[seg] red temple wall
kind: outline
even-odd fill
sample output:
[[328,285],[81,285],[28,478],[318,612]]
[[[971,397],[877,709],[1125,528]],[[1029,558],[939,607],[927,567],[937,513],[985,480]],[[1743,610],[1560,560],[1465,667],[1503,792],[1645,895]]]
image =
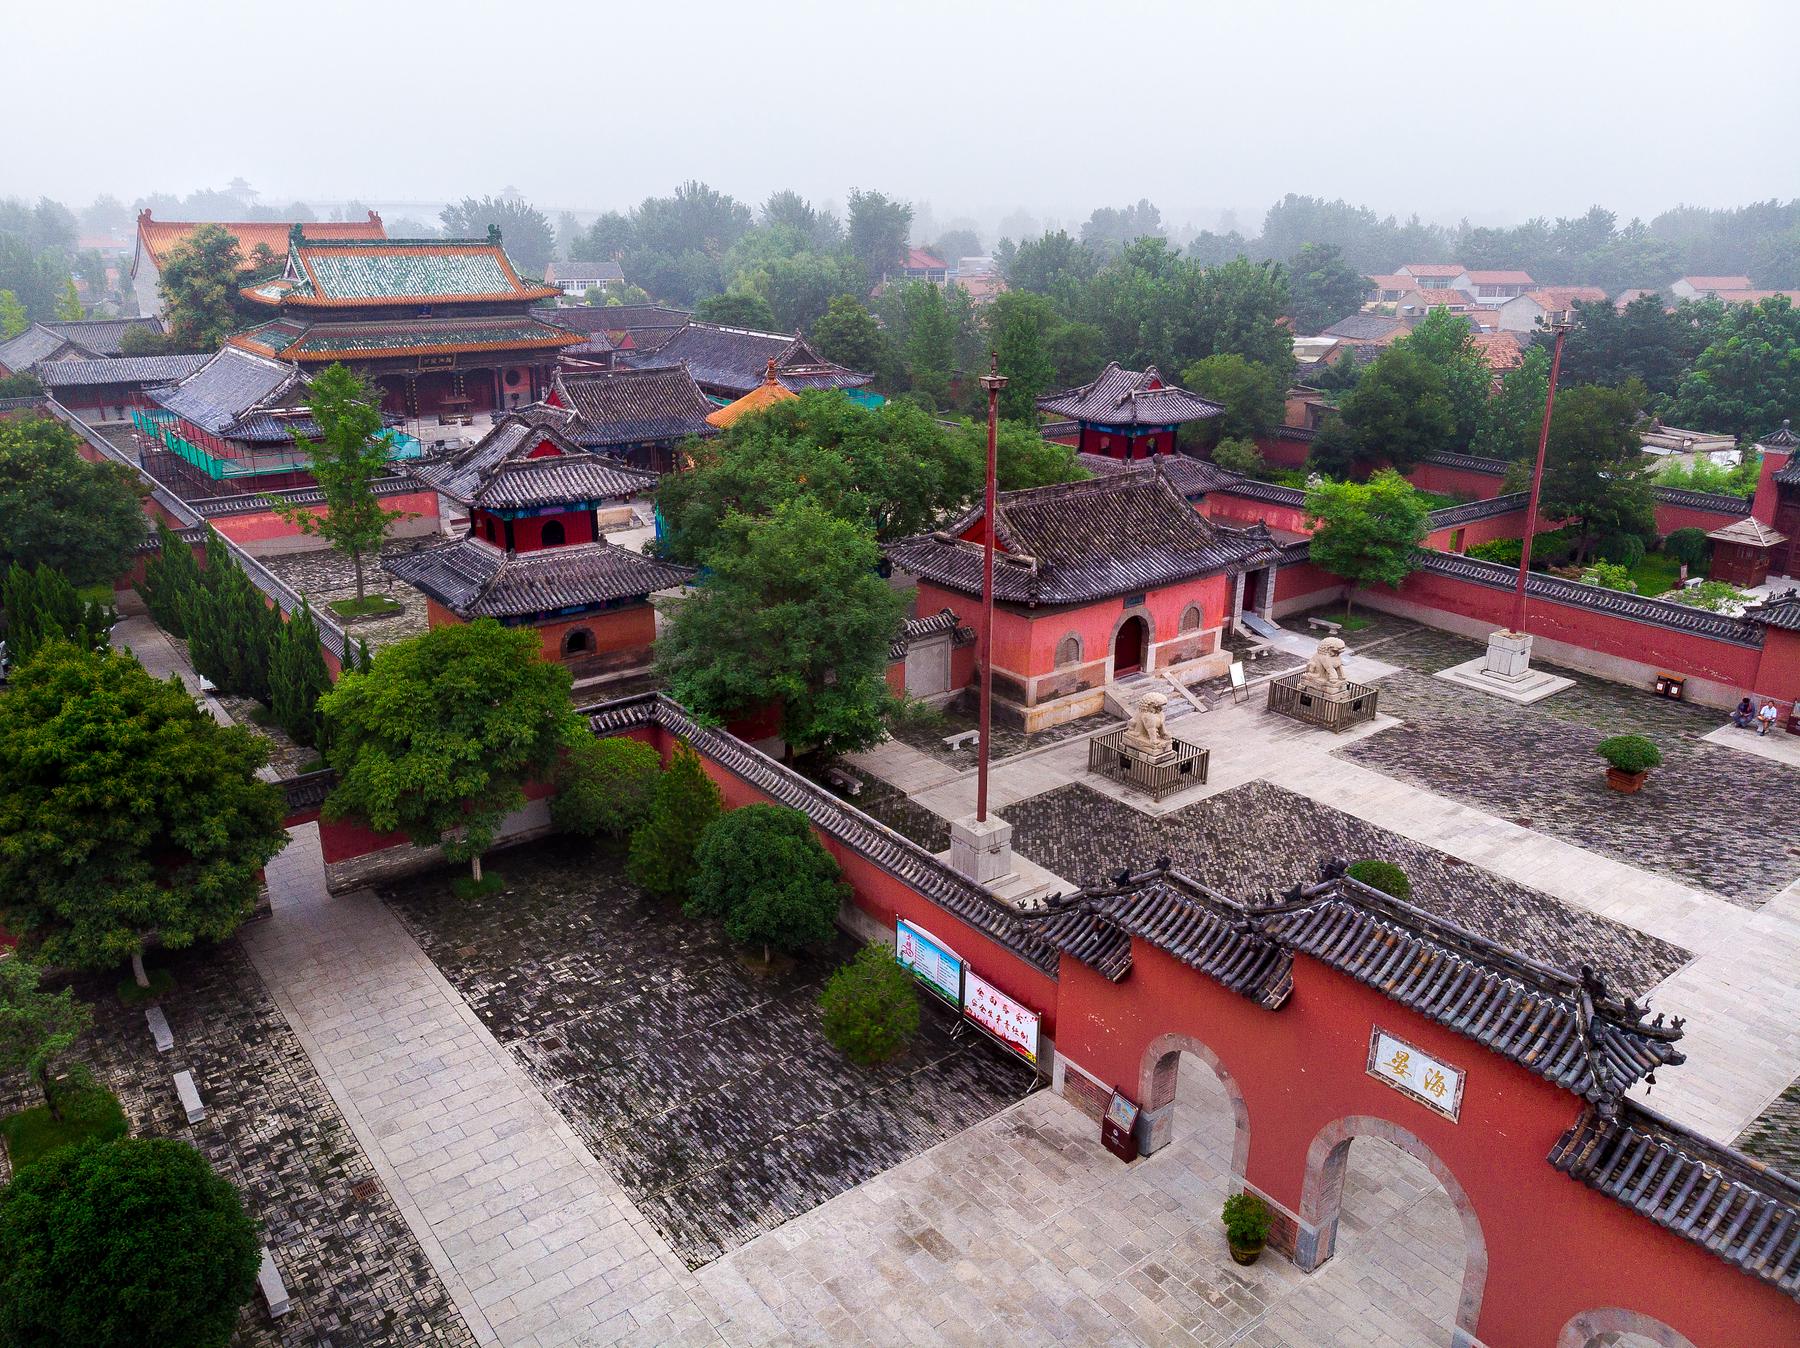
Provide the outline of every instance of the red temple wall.
[[[214,529],[232,541],[244,545],[301,536],[303,531],[271,510],[219,516],[211,521]],[[382,498],[381,503],[385,509],[403,511],[407,516],[438,519],[438,497],[434,491],[420,491]],[[306,512],[316,518],[324,513],[324,506],[306,508]]]
[[[1526,511],[1522,508],[1505,514],[1471,521],[1464,524],[1433,529],[1426,537],[1423,546],[1436,550],[1465,552],[1471,547],[1500,538],[1521,538],[1524,532]],[[1460,547],[1452,545],[1460,532]]]
[[1421,490],[1475,500],[1487,500],[1503,494],[1504,473],[1492,473],[1434,463],[1420,463],[1405,475],[1412,485]]
[[1800,633],[1765,627],[1765,641],[1752,689],[1757,693],[1783,702],[1800,703]]
[[1655,528],[1659,535],[1666,536],[1678,529],[1693,527],[1709,532],[1739,521],[1742,516],[1659,502],[1655,506]]
[[542,536],[544,526],[552,520],[560,522],[565,530],[564,544],[575,544],[595,541],[597,537],[594,520],[594,511],[580,510],[549,515],[518,518],[512,521],[515,550],[528,551],[543,547]]
[[1308,525],[1303,507],[1272,503],[1234,495],[1229,492],[1213,491],[1206,494],[1198,508],[1205,517],[1239,526],[1261,522],[1273,529],[1309,535],[1312,531]]
[[1787,466],[1793,456],[1784,452],[1772,450],[1763,453],[1757,487],[1753,499],[1752,516],[1766,525],[1773,526],[1780,492],[1779,485],[1772,480],[1774,474]]
[[1310,449],[1310,442],[1268,434],[1254,438],[1254,442],[1261,456],[1270,466],[1283,469],[1296,469],[1304,466]]
[[548,622],[535,626],[541,638],[544,659],[561,662],[562,658],[562,642],[566,634],[577,629],[586,629],[593,635],[594,649],[577,653],[574,659],[642,647],[647,659],[655,637],[655,615],[651,604],[644,602],[621,608]]

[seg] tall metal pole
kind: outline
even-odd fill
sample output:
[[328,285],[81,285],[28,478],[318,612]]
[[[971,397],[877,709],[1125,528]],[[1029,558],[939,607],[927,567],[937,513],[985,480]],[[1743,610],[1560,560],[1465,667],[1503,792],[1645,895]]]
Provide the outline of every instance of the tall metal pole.
[[1570,324],[1565,322],[1557,324],[1545,406],[1530,491],[1517,581],[1512,630],[1522,636],[1525,632],[1527,599],[1527,580],[1546,458],[1547,444],[1563,346]]
[[990,352],[990,372],[981,377],[980,382],[988,397],[988,430],[984,498],[984,546],[982,611],[980,637],[981,667],[980,671],[978,767],[976,819],[979,823],[987,819],[990,746],[992,680],[992,638],[993,634],[997,436],[999,394],[1009,381],[998,372],[997,352]]

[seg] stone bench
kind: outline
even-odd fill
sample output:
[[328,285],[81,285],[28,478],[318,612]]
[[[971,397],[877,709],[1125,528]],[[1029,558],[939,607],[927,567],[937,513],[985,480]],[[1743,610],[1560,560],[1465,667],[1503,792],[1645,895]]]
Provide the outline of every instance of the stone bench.
[[284,1282],[268,1248],[264,1246],[261,1252],[261,1261],[257,1279],[260,1290],[268,1306],[271,1317],[279,1317],[289,1312],[291,1308],[288,1293]]
[[1273,644],[1264,641],[1248,645],[1243,651],[1244,660],[1253,661],[1259,660],[1274,649]]
[[174,1044],[172,1032],[163,1010],[157,1005],[145,1010],[145,1017],[158,1053],[170,1051]]
[[1342,623],[1316,617],[1308,617],[1307,622],[1310,627],[1324,630],[1334,635],[1342,631]]
[[827,771],[826,776],[828,784],[852,797],[859,796],[863,787],[863,782],[853,774],[834,768]]
[[942,741],[947,748],[954,751],[975,745],[979,740],[979,730],[969,730],[943,737]]
[[191,1071],[184,1070],[175,1074],[174,1083],[188,1122],[195,1123],[205,1119],[206,1111],[201,1099]]

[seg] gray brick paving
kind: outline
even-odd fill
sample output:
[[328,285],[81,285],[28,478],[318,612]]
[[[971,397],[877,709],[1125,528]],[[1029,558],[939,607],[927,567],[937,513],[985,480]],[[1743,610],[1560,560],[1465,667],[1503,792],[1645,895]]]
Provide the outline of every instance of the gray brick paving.
[[1318,877],[1321,863],[1333,859],[1384,858],[1402,866],[1412,883],[1414,901],[1487,936],[1568,970],[1588,961],[1612,974],[1624,988],[1646,990],[1688,961],[1688,951],[1580,909],[1311,799],[1261,781],[1237,787],[1158,818],[1076,783],[1008,806],[1004,815],[1014,826],[1013,844],[1022,854],[1076,883],[1102,882],[1126,867],[1142,867],[1165,855],[1197,878],[1226,893],[1245,898],[1269,898]]
[[1800,1082],[1796,1082],[1783,1091],[1746,1129],[1737,1140],[1737,1146],[1749,1154],[1790,1175],[1800,1176]]
[[[348,559],[330,548],[269,556],[262,559],[271,571],[310,599],[315,608],[322,608],[327,602],[355,597],[354,567]],[[427,631],[428,621],[425,595],[383,571],[378,558],[370,557],[364,561],[365,593],[384,595],[405,605],[406,612],[390,617],[356,621],[349,626],[352,637],[366,639],[372,650]],[[381,547],[381,557],[392,557],[442,543],[443,539],[432,536],[387,539]]]
[[873,1072],[852,1067],[824,1039],[816,1002],[823,979],[856,948],[843,937],[772,975],[752,972],[714,924],[689,920],[672,904],[646,896],[625,881],[617,857],[572,843],[546,843],[512,852],[496,862],[508,880],[507,892],[473,904],[451,898],[444,874],[389,887],[384,896],[498,1041],[506,1046],[691,1268],[698,1266],[977,1122],[1031,1089],[1033,1074],[970,1034],[951,1039],[952,1019],[927,1007],[920,1036],[905,1055]]

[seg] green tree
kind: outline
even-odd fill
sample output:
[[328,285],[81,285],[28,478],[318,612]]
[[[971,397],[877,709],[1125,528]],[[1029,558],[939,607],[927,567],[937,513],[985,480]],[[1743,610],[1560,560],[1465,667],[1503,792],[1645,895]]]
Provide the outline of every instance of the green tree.
[[728,938],[740,944],[761,946],[766,963],[772,947],[788,953],[830,939],[841,902],[850,894],[837,862],[818,840],[806,815],[795,809],[767,804],[752,804],[725,813],[706,828],[695,851],[693,875],[684,909],[689,916],[722,918]]
[[0,420],[0,568],[16,563],[51,566],[79,586],[111,581],[121,573],[148,530],[136,480],[128,469],[113,462],[91,463],[80,455],[81,440],[60,421],[33,416]]
[[780,502],[768,516],[727,515],[719,546],[707,557],[713,575],[677,609],[658,645],[657,662],[675,697],[702,717],[724,720],[774,704],[781,707],[781,731],[792,751],[834,753],[866,748],[880,741],[890,697],[885,680],[888,647],[904,618],[904,600],[876,573],[881,554],[870,527],[835,516],[809,497]]
[[558,764],[553,779],[556,791],[549,804],[553,821],[560,831],[627,839],[647,817],[662,770],[661,757],[652,746],[624,737],[576,740]]
[[10,290],[0,290],[0,340],[9,340],[24,332],[31,323],[25,307],[14,292]]
[[[834,297],[861,289],[861,269],[850,259],[841,255],[804,252],[792,256],[775,258],[764,267],[739,278],[765,296],[773,317],[772,326],[775,331],[793,332],[811,327],[825,315]],[[880,367],[856,366],[852,368],[873,372]]]
[[327,818],[355,817],[377,832],[403,831],[416,845],[440,844],[449,860],[469,862],[474,883],[482,881],[481,861],[506,814],[525,806],[524,785],[548,778],[563,748],[587,732],[570,705],[570,675],[565,667],[543,660],[538,635],[532,628],[505,628],[487,618],[438,628],[388,647],[368,670],[345,674],[319,702],[328,726],[328,759],[340,780],[324,805]]
[[186,1348],[227,1348],[236,1329],[241,1308],[254,1293],[260,1260],[260,1238],[236,1191],[185,1141],[126,1137],[104,1145],[62,1150],[27,1167],[0,1194],[0,1341],[23,1348],[134,1348],[147,1344],[182,1345]]
[[[1034,425],[1002,420],[998,428],[996,448],[996,476],[999,489],[1007,491],[1084,479],[1090,475],[1076,460],[1074,447],[1046,440]],[[969,422],[959,433],[971,457],[979,453],[985,473],[985,425]]]
[[1465,453],[1475,436],[1492,390],[1492,370],[1477,345],[1466,319],[1443,308],[1432,309],[1408,335],[1395,344],[1418,353],[1438,371],[1454,418],[1453,441],[1446,448]]
[[0,959],[0,1071],[19,1073],[29,1079],[42,1095],[51,1119],[62,1121],[62,1103],[69,1088],[84,1085],[86,1074],[82,1069],[69,1073],[66,1082],[59,1070],[92,1020],[92,1010],[67,987],[54,993],[42,987],[43,966],[22,956]]
[[1024,290],[1003,292],[987,306],[985,317],[989,339],[998,355],[1000,371],[1009,379],[1000,399],[1001,416],[1023,422],[1037,422],[1037,399],[1054,388],[1057,371],[1051,348],[1052,334],[1064,324],[1052,303],[1042,296]]
[[145,579],[135,587],[153,620],[166,631],[178,637],[187,636],[184,616],[202,582],[202,573],[189,544],[179,538],[166,522],[159,519],[157,523],[158,551],[145,562]]
[[49,641],[67,641],[84,650],[103,645],[117,615],[110,605],[84,599],[60,573],[42,564],[32,572],[15,562],[0,579],[0,608],[5,612],[5,627],[9,658],[22,663]]
[[853,370],[880,375],[892,369],[894,355],[890,344],[873,315],[853,295],[843,294],[831,299],[824,314],[812,328],[811,342],[823,357]]
[[1253,440],[1284,420],[1287,384],[1278,371],[1230,352],[1207,357],[1189,366],[1182,376],[1182,386],[1225,407],[1224,415],[1193,423],[1195,443],[1208,448],[1227,438]]
[[1254,442],[1246,439],[1226,439],[1213,446],[1210,455],[1212,462],[1222,468],[1251,477],[1262,477],[1269,467]]
[[1417,349],[1397,342],[1366,367],[1354,387],[1341,401],[1338,415],[1328,420],[1313,442],[1310,459],[1321,472],[1344,474],[1358,467],[1386,462],[1404,473],[1429,453],[1449,451],[1456,446],[1456,414],[1439,368]]
[[1003,267],[1003,275],[1010,289],[1026,290],[1050,297],[1067,309],[1074,297],[1082,292],[1100,269],[1101,259],[1090,249],[1063,230],[1020,243]]
[[700,321],[731,327],[752,329],[766,332],[775,330],[776,318],[766,299],[757,294],[727,293],[704,298],[695,306],[694,317]]
[[[1620,533],[1648,534],[1654,531],[1653,463],[1642,454],[1636,431],[1645,392],[1635,381],[1619,389],[1585,385],[1559,390],[1553,411],[1539,509],[1544,519],[1576,521],[1579,536],[1574,557],[1577,564],[1586,560],[1591,543],[1601,535]],[[1520,458],[1509,471],[1506,488],[1519,491],[1528,485],[1536,452],[1533,444],[1530,458]]]
[[1758,435],[1800,414],[1800,312],[1784,294],[1753,304],[1729,305],[1690,370],[1680,381],[1670,413],[1671,420],[1685,426],[1729,432],[1744,437]]
[[[1416,490],[1397,472],[1387,468],[1374,473],[1366,483],[1324,482],[1308,491],[1305,508],[1311,534],[1311,561],[1354,585],[1383,584],[1397,588],[1416,567],[1419,546],[1428,531],[1428,509]],[[1351,609],[1351,590],[1346,590],[1346,613]]]
[[902,355],[912,389],[928,394],[939,406],[949,400],[951,382],[956,373],[956,324],[945,304],[943,295],[937,284],[915,282],[900,288],[904,292],[899,302],[906,315],[906,334],[902,348]]
[[668,769],[657,779],[647,816],[632,832],[627,867],[631,881],[651,892],[669,896],[686,895],[694,873],[696,846],[707,828],[722,814],[723,804],[719,790],[706,773],[695,751],[685,742],[677,742]]
[[910,204],[885,196],[882,192],[852,189],[848,198],[848,218],[847,241],[849,251],[863,270],[867,285],[872,286],[899,263],[906,246],[914,211]]
[[904,1049],[919,1029],[920,1009],[911,974],[898,963],[889,944],[877,940],[862,947],[853,960],[837,969],[827,980],[820,998],[824,1033],[830,1042],[859,1066],[872,1066],[891,1058]]
[[1290,302],[1287,312],[1299,333],[1310,334],[1319,332],[1347,316],[1358,313],[1371,290],[1371,280],[1344,260],[1340,249],[1330,244],[1306,243],[1289,261]]
[[365,600],[364,556],[379,548],[389,523],[407,517],[405,512],[383,508],[372,484],[388,473],[392,442],[383,425],[377,392],[341,364],[332,364],[313,379],[306,401],[320,432],[316,445],[295,434],[295,444],[310,454],[310,470],[325,499],[323,512],[273,497],[265,497],[274,513],[306,533],[321,536],[354,564],[357,603]]
[[479,198],[468,197],[446,206],[439,215],[446,238],[480,238],[497,228],[509,257],[531,275],[540,277],[556,253],[556,233],[548,216],[516,196],[490,196]]
[[1503,374],[1499,392],[1485,404],[1471,449],[1473,454],[1511,461],[1528,453],[1534,455],[1548,389],[1550,353],[1542,346],[1533,346],[1524,353],[1522,363]]
[[236,325],[242,258],[236,238],[219,224],[204,224],[173,248],[159,272],[158,286],[162,296],[171,343],[181,351],[207,351],[219,348]]
[[320,641],[320,634],[307,601],[303,601],[302,607],[279,626],[271,652],[269,669],[270,709],[275,722],[299,745],[323,748],[325,741],[325,723],[318,701],[332,686]]
[[86,317],[73,276],[66,279],[57,303],[55,313],[56,319],[63,321],[78,321]]
[[137,325],[126,329],[120,337],[120,355],[137,357],[169,354],[174,352],[174,345],[167,334],[145,326]]
[[241,728],[221,726],[200,710],[178,680],[154,681],[130,655],[51,644],[15,673],[8,695],[0,699],[0,924],[55,964],[105,969],[129,958],[139,986],[148,986],[141,955],[150,941],[171,949],[228,937],[254,910],[261,868],[286,843],[281,793],[254,775],[267,760],[265,742]]
[[[1660,293],[1640,296],[1620,310],[1609,301],[1577,302],[1573,307],[1574,326],[1566,337],[1559,380],[1567,386],[1586,384],[1620,385],[1635,377],[1654,398],[1672,396],[1682,377],[1707,342],[1707,334],[1723,311],[1720,306],[1685,303],[1671,310]],[[1547,330],[1537,334],[1534,345],[1548,356],[1555,335]]]
[[[1278,263],[1237,260],[1201,271],[1195,291],[1196,306],[1192,358],[1234,353],[1275,371],[1284,389],[1294,369],[1291,331],[1279,321],[1289,306],[1289,286],[1286,272]],[[1182,368],[1185,362],[1176,361],[1169,368]]]
[[0,376],[0,399],[29,398],[39,398],[44,392],[42,382],[34,375],[29,373]]
[[272,699],[270,673],[282,621],[232,555],[222,536],[213,531],[206,540],[206,566],[199,583],[184,599],[180,622],[189,642],[189,656],[197,671],[221,689],[266,703]]

